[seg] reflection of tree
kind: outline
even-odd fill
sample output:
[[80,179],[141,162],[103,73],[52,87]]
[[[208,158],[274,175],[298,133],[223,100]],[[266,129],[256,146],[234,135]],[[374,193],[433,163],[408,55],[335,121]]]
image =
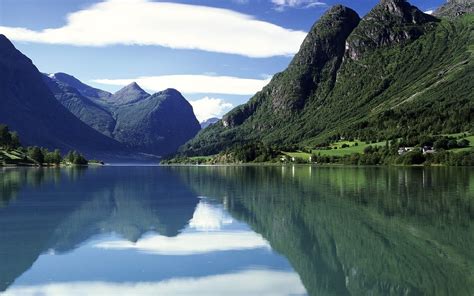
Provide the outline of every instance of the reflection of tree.
[[15,199],[21,189],[25,187],[39,187],[43,182],[48,181],[53,181],[59,178],[59,169],[41,168],[30,168],[26,169],[20,168],[16,168],[14,169],[3,169],[0,173],[0,207],[8,205],[11,200]]
[[[4,291],[15,279],[31,266],[41,253],[53,249],[58,252],[65,252],[69,251],[96,234],[114,232],[132,241],[138,240],[145,232],[156,231],[163,235],[175,236],[185,227],[191,218],[198,201],[195,194],[184,186],[181,180],[165,169],[147,168],[104,168],[75,171],[67,169],[55,170],[45,170],[28,169],[11,171],[8,176],[3,176],[3,180],[16,179],[18,201],[0,209],[0,291]],[[43,180],[40,188],[32,186],[40,184],[39,180]]]
[[474,180],[469,170],[446,168],[433,169],[413,168],[348,168],[268,167],[264,168],[248,167],[181,168],[176,169],[200,195],[222,198],[232,214],[248,223],[268,240],[274,249],[287,257],[299,274],[310,295],[418,295],[472,295],[474,291],[472,272],[474,265],[472,247],[474,240],[472,228],[474,193],[473,189]]

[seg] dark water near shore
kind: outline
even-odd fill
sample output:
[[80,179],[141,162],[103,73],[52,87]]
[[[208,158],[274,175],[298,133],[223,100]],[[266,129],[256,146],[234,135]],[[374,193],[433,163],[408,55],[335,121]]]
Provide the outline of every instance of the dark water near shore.
[[474,168],[371,168],[287,166],[283,167],[104,167],[81,169],[0,169],[0,294],[11,295],[461,295],[474,295]]

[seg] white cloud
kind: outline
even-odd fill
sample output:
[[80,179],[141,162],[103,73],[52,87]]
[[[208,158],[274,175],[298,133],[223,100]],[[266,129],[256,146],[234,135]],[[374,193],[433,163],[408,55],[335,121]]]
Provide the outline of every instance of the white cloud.
[[197,119],[201,122],[210,118],[215,117],[220,118],[234,107],[233,104],[227,102],[222,99],[207,97],[207,96],[203,98],[198,100],[190,100],[189,102],[192,106]]
[[315,0],[271,0],[271,2],[275,5],[275,9],[279,11],[283,11],[286,7],[297,8],[307,8],[318,7],[316,6],[322,7],[327,6],[327,4],[323,2]]
[[91,6],[86,9],[74,12],[68,15],[66,24],[62,27],[36,31],[25,28],[0,26],[0,32],[15,41],[21,41],[82,46],[104,46],[120,44],[131,45],[155,45],[180,49],[195,49],[207,51],[242,55],[252,57],[267,57],[285,55],[292,55],[298,51],[299,47],[306,35],[305,32],[287,29],[271,23],[258,20],[251,16],[230,10],[203,6],[161,2],[153,2],[149,0],[108,0]]
[[424,11],[424,13],[431,15],[434,13],[434,10],[426,10],[428,11]]
[[135,250],[146,253],[162,255],[193,255],[219,251],[242,250],[261,248],[270,248],[268,242],[261,236],[253,232],[247,231],[231,231],[227,232],[199,232],[183,233],[175,237],[169,237],[158,235],[149,236],[142,239],[135,243],[125,240],[109,241],[96,244],[95,248],[110,250]]
[[195,94],[199,93],[210,94],[208,93],[218,94],[251,95],[261,90],[270,80],[270,78],[264,79],[251,79],[227,76],[203,75],[166,75],[162,76],[145,76],[128,79],[97,79],[92,81],[96,83],[108,85],[124,86],[136,81],[141,87],[156,92],[168,88],[174,88],[183,93],[191,93]]
[[257,270],[247,270],[231,273],[219,275],[213,275],[201,277],[176,278],[169,280],[158,282],[141,282],[135,283],[129,282],[121,283],[105,282],[101,281],[93,282],[62,282],[39,285],[27,285],[15,286],[4,292],[4,296],[16,295],[31,296],[35,295],[56,296],[71,295],[69,296],[84,295],[112,295],[116,296],[129,295],[138,295],[142,296],[155,295],[192,295],[196,296],[207,295],[227,295],[231,296],[236,295],[260,295],[264,296],[297,295],[303,295],[307,293],[299,277],[295,272],[270,270],[266,269],[259,269]]

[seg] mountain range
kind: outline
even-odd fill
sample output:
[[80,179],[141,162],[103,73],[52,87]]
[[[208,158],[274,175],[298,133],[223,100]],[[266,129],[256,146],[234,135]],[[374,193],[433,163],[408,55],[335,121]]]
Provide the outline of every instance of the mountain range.
[[118,142],[98,132],[77,118],[58,102],[43,80],[43,76],[33,64],[31,60],[16,49],[13,45],[4,35],[0,35],[0,92],[1,96],[0,103],[0,122],[7,124],[13,130],[18,132],[24,144],[29,145],[38,145],[50,148],[58,148],[64,151],[76,149],[90,155],[94,153],[99,154],[120,153],[126,151],[125,147]]
[[23,145],[36,145],[52,149],[60,149],[64,152],[71,150],[78,150],[90,157],[110,158],[117,155],[126,156],[142,153],[160,156],[175,152],[177,148],[191,138],[200,130],[200,126],[189,103],[177,90],[169,89],[149,95],[134,82],[113,94],[87,85],[70,75],[63,73],[58,73],[49,75],[41,74],[29,58],[22,54],[4,35],[0,35],[0,122],[9,126],[11,130],[18,131]]
[[332,7],[314,25],[286,70],[275,75],[269,84],[244,104],[235,108],[223,116],[221,120],[213,119],[202,123],[203,131],[195,116],[192,107],[176,89],[169,89],[153,94],[146,93],[137,83],[132,83],[113,94],[90,86],[66,73],[41,74],[30,59],[17,50],[4,35],[0,35],[0,121],[19,133],[24,145],[36,145],[64,150],[79,150],[88,156],[142,153],[161,156],[175,153],[178,149],[184,155],[212,155],[227,149],[257,142],[280,147],[296,146],[303,147],[323,145],[342,138],[355,138],[368,142],[423,135],[443,134],[471,131],[474,125],[474,73],[472,56],[474,45],[474,21],[472,1],[450,0],[431,15],[424,13],[404,0],[381,0],[363,19],[352,9],[339,5]]
[[192,107],[186,99],[175,89],[168,89],[151,95],[144,91],[138,84],[134,82],[122,88],[114,94],[94,88],[83,83],[74,77],[64,73],[55,73],[57,74],[44,75],[44,79],[58,101],[77,117],[87,124],[101,133],[121,143],[131,150],[153,154],[164,155],[175,152],[185,142],[195,136],[200,129],[200,125],[195,116]]
[[379,141],[415,135],[451,133],[469,131],[474,127],[474,60],[472,56],[474,45],[474,19],[471,1],[450,1],[434,13],[440,17],[426,14],[404,0],[381,0],[363,19],[352,9],[339,5],[328,10],[312,28],[287,69],[275,75],[269,84],[251,98],[247,103],[237,107],[224,115],[221,121],[206,128],[181,148],[181,153],[187,155],[209,155],[251,142],[258,142],[281,147],[292,145],[306,146],[319,145],[343,138],[356,138],[367,141]]

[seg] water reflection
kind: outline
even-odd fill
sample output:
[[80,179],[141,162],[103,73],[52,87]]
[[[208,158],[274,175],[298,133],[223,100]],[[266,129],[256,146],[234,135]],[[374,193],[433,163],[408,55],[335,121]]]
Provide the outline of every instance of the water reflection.
[[474,295],[474,261],[472,221],[474,216],[474,183],[472,169],[441,168],[437,169],[411,168],[315,168],[308,172],[308,167],[276,168],[221,167],[217,168],[197,168],[179,169],[183,179],[201,194],[226,200],[231,215],[246,222],[271,243],[273,249],[286,256],[301,278],[309,294],[317,295]]
[[207,276],[196,278],[176,278],[168,281],[156,282],[120,283],[98,282],[78,282],[60,283],[14,288],[4,294],[7,295],[50,295],[54,296],[75,295],[82,296],[85,292],[89,295],[122,295],[126,296],[133,295],[139,295],[141,296],[152,295],[194,295],[212,296],[231,295],[257,295],[268,296],[291,295],[303,295],[305,291],[297,275],[291,272],[286,272],[271,270],[248,270],[244,271],[226,274]]
[[110,167],[77,171],[48,169],[5,170],[0,172],[0,290],[9,295],[72,295],[76,294],[101,295],[153,295],[159,292],[166,295],[184,294],[197,295],[369,295],[474,295],[474,262],[472,221],[474,217],[474,174],[472,169],[436,168],[331,168],[291,167],[180,167],[115,168]]

